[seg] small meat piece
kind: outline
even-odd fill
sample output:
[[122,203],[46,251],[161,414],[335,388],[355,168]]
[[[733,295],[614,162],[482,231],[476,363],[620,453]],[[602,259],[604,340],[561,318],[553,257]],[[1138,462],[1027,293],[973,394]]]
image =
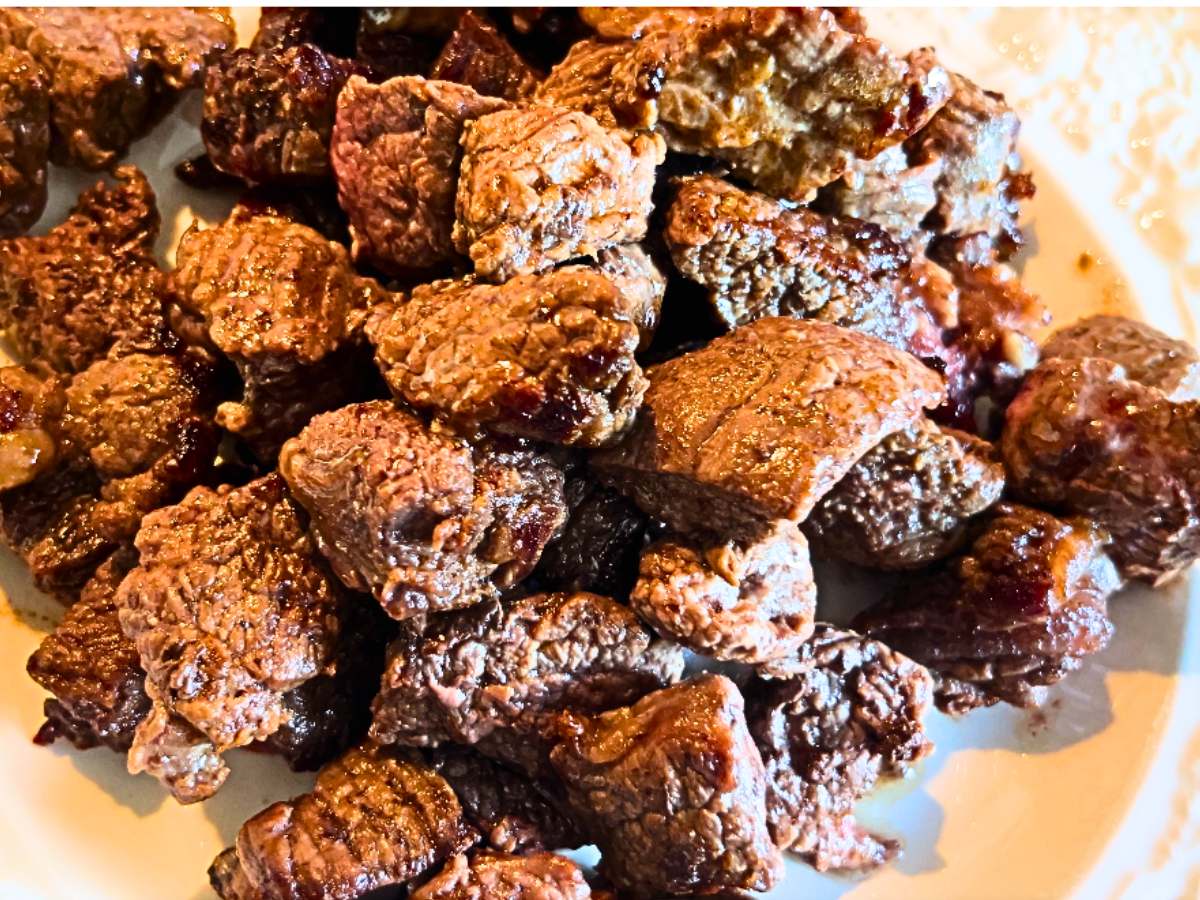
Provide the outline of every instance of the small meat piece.
[[907,429],[892,434],[865,455],[833,489],[824,496],[805,523],[804,530],[818,556],[841,559],[857,565],[888,570],[913,570],[945,557],[957,549],[965,538],[967,522],[1000,500],[1006,477],[995,450],[986,442],[962,432],[941,429],[928,420],[920,420]]
[[292,800],[274,803],[247,821],[238,832],[235,846],[219,856],[210,871],[213,886],[223,900],[352,900],[378,888],[406,882],[435,871],[445,861],[468,848],[476,839],[450,786],[438,774],[414,758],[367,743],[321,769],[313,790]]
[[816,606],[816,588],[809,559],[808,544],[794,522],[778,521],[760,531],[727,540],[702,540],[668,537],[648,547],[642,555],[638,580],[630,596],[630,606],[659,633],[667,635],[692,650],[718,659],[753,663],[762,662],[795,652],[811,634]]
[[315,45],[305,43],[265,52],[243,49],[231,51],[209,68],[205,81],[204,110],[201,131],[208,156],[218,169],[252,183],[315,182],[332,174],[329,153],[338,94],[349,77],[364,71],[358,64],[330,55]]
[[914,258],[877,226],[855,220],[822,216],[806,208],[792,208],[763,195],[747,192],[711,175],[687,180],[668,211],[665,238],[679,273],[707,288],[718,319],[730,329],[767,316],[787,315],[815,319],[855,329],[923,357],[942,347],[942,329],[956,324],[957,299],[949,274],[921,257]]
[[450,860],[439,874],[411,894],[413,900],[525,900],[530,897],[539,900],[585,900],[592,897],[592,892],[578,865],[565,857],[551,853],[541,852],[518,856],[484,851],[469,857],[461,854]]
[[1090,522],[1079,519],[1064,521],[1040,511],[1005,503],[996,507],[993,516],[966,554],[951,560],[933,574],[907,581],[893,597],[859,615],[854,627],[935,670],[942,680],[937,697],[939,708],[956,713],[1001,701],[1028,708],[1041,702],[1046,688],[1080,666],[1080,658],[1103,649],[1114,631],[1107,615],[1107,599],[1120,583],[1116,568],[1104,551],[1105,536]]
[[642,897],[713,892],[729,888],[768,890],[782,877],[782,860],[768,832],[765,804],[766,786],[762,761],[747,729],[742,698],[735,685],[723,676],[709,674],[646,696],[632,706],[591,717],[574,711],[562,715],[559,726],[560,740],[551,753],[552,764],[563,781],[573,813],[602,850],[600,870],[624,895]]
[[618,293],[627,304],[628,316],[638,327],[640,337],[638,351],[642,352],[649,348],[661,317],[662,306],[667,286],[667,278],[660,270],[649,253],[640,244],[624,244],[603,249],[596,256],[597,267],[616,286]]
[[194,224],[181,239],[171,281],[178,319],[236,366],[244,384],[241,401],[224,403],[218,408],[217,422],[246,441],[263,461],[273,460],[284,440],[296,434],[313,415],[357,399],[362,371],[358,358],[366,310],[384,294],[376,283],[355,273],[345,248],[320,236],[315,230],[278,216],[237,209],[222,225],[201,230]]
[[1091,357],[1082,359],[1047,359],[1028,376],[1008,411],[1001,446],[1013,494],[1029,502],[1093,520],[1112,537],[1110,551],[1123,576],[1160,584],[1172,579],[1200,555],[1200,400],[1173,403],[1161,389],[1133,380],[1119,362]]
[[512,102],[528,98],[537,86],[538,76],[509,43],[485,18],[471,10],[463,12],[453,33],[430,70],[430,79],[453,82],[469,86],[481,95],[499,97]]
[[911,247],[922,247],[929,241],[929,233],[923,228],[927,217],[938,203],[938,180],[942,172],[941,160],[936,160],[920,165],[911,165],[903,145],[894,145],[870,160],[856,161],[841,178],[824,187],[815,205],[824,212],[877,224],[896,240]]
[[148,716],[137,725],[127,758],[127,769],[132,774],[146,772],[154,776],[180,804],[189,804],[208,799],[218,791],[230,774],[230,768],[211,740],[184,718],[172,714],[160,701],[153,687],[148,686],[147,691],[152,704]]
[[197,84],[207,62],[234,44],[235,34],[228,12],[215,9],[37,7],[0,11],[0,31],[7,31],[12,43],[29,52],[49,75],[51,124],[54,136],[49,149],[54,162],[94,170],[107,168],[172,107],[182,91]]
[[933,751],[933,744],[925,734],[923,720],[933,705],[934,681],[927,669],[875,640],[822,624],[797,655],[766,668],[769,680],[755,685],[747,695],[748,725],[764,761],[767,781],[767,815],[772,837],[778,846],[796,854],[819,871],[860,871],[872,869],[893,860],[900,852],[900,842],[871,834],[855,821],[854,806],[884,777],[904,776],[913,764]]
[[331,156],[338,183],[339,201],[349,216],[354,258],[393,276],[436,267],[455,258],[451,235],[461,155],[459,141],[465,122],[506,107],[508,101],[480,95],[467,86],[415,77],[398,77],[376,86],[361,78],[351,78],[339,95]]
[[46,72],[31,55],[17,46],[0,46],[0,238],[24,233],[40,218],[47,199],[47,160],[50,142],[49,111],[49,80]]
[[464,441],[429,430],[418,418],[387,401],[372,401],[317,416],[280,454],[280,471],[301,504],[309,511],[319,547],[340,579],[354,590],[369,591],[395,619],[468,606],[497,595],[533,570],[545,544],[556,534],[566,516],[562,472],[545,457],[529,451],[470,446]]
[[0,366],[0,493],[26,484],[51,471],[63,456],[60,446],[62,439],[62,419],[66,402],[63,380],[55,377],[43,378],[31,371],[18,366]]
[[165,280],[152,255],[160,223],[154,193],[144,175],[131,165],[115,170],[116,185],[100,183],[82,193],[67,219],[42,236],[27,236],[0,242],[0,323],[11,329],[15,346],[23,358],[41,370],[75,374],[106,355],[139,351],[158,352],[172,343],[164,318]]
[[598,711],[618,706],[681,677],[683,655],[679,647],[654,638],[629,609],[597,594],[536,594],[502,605],[493,601],[462,612],[430,618],[423,628],[409,627],[392,645],[379,696],[375,699],[372,737],[380,742],[433,747],[449,741],[478,746],[479,750],[536,776],[544,773],[544,728],[556,712],[564,708]]
[[379,309],[368,328],[378,364],[392,392],[420,410],[435,412],[470,434],[481,428],[497,433],[571,446],[594,447],[613,442],[633,422],[647,384],[634,355],[640,339],[637,324],[630,319],[631,303],[601,271],[583,266],[568,266],[545,273],[517,277],[499,286],[475,282],[473,278],[442,280],[416,288],[406,302]]
[[[125,579],[117,595],[122,627],[136,643],[160,726],[166,712],[185,720],[213,744],[216,753],[271,736],[289,717],[281,695],[329,669],[334,657],[341,593],[320,564],[281,478],[273,474],[240,488],[194,488],[181,503],[146,516],[136,540],[141,562]],[[140,728],[129,758],[133,772],[153,732]]]
[[656,167],[666,156],[662,140],[654,135],[606,128],[582,112],[534,106],[497,111],[466,123],[461,141],[463,155],[457,191],[453,241],[459,253],[469,256],[479,277],[500,282],[521,274],[529,274],[579,256],[593,255],[608,246],[642,239],[646,234]]
[[651,385],[635,428],[617,447],[594,455],[591,465],[603,479],[630,495],[647,514],[663,519],[678,532],[703,531],[726,533],[776,519],[804,520],[820,498],[870,449],[888,435],[912,424],[924,408],[936,405],[942,396],[941,378],[911,356],[870,337],[836,326],[795,319],[766,317],[695,350],[649,369]]
[[589,39],[572,45],[566,56],[537,87],[534,100],[553,107],[580,111],[590,116],[603,127],[610,128],[619,127],[611,104],[614,69],[625,60],[629,49],[628,44],[611,44]]

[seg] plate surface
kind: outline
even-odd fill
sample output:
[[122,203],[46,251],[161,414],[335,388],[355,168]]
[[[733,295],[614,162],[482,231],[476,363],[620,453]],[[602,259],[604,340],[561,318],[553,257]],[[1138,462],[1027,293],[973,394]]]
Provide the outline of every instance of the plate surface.
[[[1158,592],[1129,589],[1112,603],[1118,633],[1111,647],[1056,689],[1047,707],[1034,716],[1005,708],[984,711],[957,722],[935,714],[931,729],[939,749],[910,779],[887,787],[864,806],[863,818],[906,842],[899,864],[863,882],[821,876],[794,862],[777,897],[831,898],[1200,897],[1200,579],[1194,575]],[[1046,298],[1060,323],[1092,311],[1128,311],[1195,342],[1200,268],[1200,123],[1193,104],[1200,93],[1200,12],[878,10],[870,12],[872,30],[901,52],[919,44],[933,44],[947,64],[1008,95],[1025,121],[1022,148],[1040,188],[1030,210],[1031,251],[1023,263],[1026,283]],[[127,776],[122,758],[108,752],[34,747],[44,693],[23,675],[24,661],[61,611],[34,591],[22,566],[6,552],[0,555],[0,661],[8,687],[0,701],[0,798],[0,898],[212,899],[203,873],[214,855],[230,843],[241,821],[268,803],[304,789],[312,778],[289,774],[278,761],[244,752],[231,753],[233,775],[215,799],[196,807],[177,807],[148,776]],[[191,218],[220,219],[231,198],[193,193],[173,180],[171,165],[198,149],[198,99],[193,97],[130,154],[156,185],[166,224],[160,246],[165,260]],[[821,572],[823,613],[872,589],[859,575],[830,569]],[[57,222],[90,176],[54,170],[51,204],[40,228]],[[252,31],[255,13],[239,12],[244,37]],[[1077,260],[1086,251],[1099,261],[1084,272]]]

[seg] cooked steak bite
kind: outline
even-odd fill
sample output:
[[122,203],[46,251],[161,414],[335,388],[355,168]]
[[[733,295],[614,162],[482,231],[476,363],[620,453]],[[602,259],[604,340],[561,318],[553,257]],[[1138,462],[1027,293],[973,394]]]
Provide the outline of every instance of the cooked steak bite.
[[529,897],[541,900],[585,900],[594,896],[579,866],[568,858],[547,852],[537,852],[519,856],[482,851],[470,856],[461,854],[452,858],[439,874],[411,894],[413,900],[524,900]]
[[695,651],[718,659],[756,663],[793,653],[811,634],[816,604],[816,589],[809,560],[807,541],[793,522],[782,520],[749,533],[724,540],[670,536],[650,545],[642,554],[638,580],[630,596],[630,606],[655,629]]
[[468,606],[492,597],[527,576],[566,517],[562,472],[545,457],[529,450],[470,444],[427,428],[420,420],[387,401],[371,401],[315,417],[299,436],[284,445],[279,470],[311,517],[318,544],[340,579],[353,589],[372,592],[389,615],[397,619]]
[[[1110,552],[1125,577],[1161,584],[1182,571],[1200,555],[1200,399],[1173,403],[1161,389],[1132,379],[1122,365],[1110,359],[1091,357],[1080,359],[1047,359],[1026,378],[1023,387],[1008,409],[1001,446],[1015,496],[1068,514],[1091,518],[1112,537]],[[1169,377],[1166,367],[1153,370]]]
[[47,199],[46,167],[50,141],[49,112],[49,80],[46,72],[31,55],[0,37],[0,238],[16,235],[28,230],[40,217]]
[[742,698],[734,684],[723,676],[709,674],[648,695],[633,705],[592,717],[575,711],[563,715],[558,726],[560,740],[551,753],[552,764],[563,781],[573,814],[602,850],[600,871],[624,895],[643,897],[712,892],[730,888],[769,890],[782,876],[782,860],[768,833],[765,805],[766,785],[762,761],[747,729]]
[[508,101],[479,94],[467,86],[415,77],[397,77],[377,86],[357,77],[350,79],[338,97],[331,156],[338,184],[340,202],[350,219],[354,258],[389,274],[400,275],[445,264],[455,258],[451,234],[461,155],[459,141],[465,122],[506,107]]
[[627,44],[612,44],[591,40],[583,40],[572,45],[565,58],[551,69],[547,77],[539,84],[535,93],[535,101],[558,108],[576,110],[587,114],[602,126],[612,129],[618,125],[612,106],[612,83],[614,68],[626,58],[629,49]]
[[660,270],[651,256],[641,244],[624,244],[605,248],[596,255],[596,267],[612,282],[627,305],[628,317],[637,325],[640,337],[638,348],[639,352],[648,349],[660,320],[662,305],[667,285],[667,278]]
[[855,161],[842,177],[823,188],[815,204],[821,211],[877,224],[898,241],[912,247],[922,247],[929,241],[929,234],[924,227],[925,219],[938,203],[937,181],[942,173],[940,159],[920,165],[911,165],[903,145],[894,145],[872,159]]
[[462,612],[430,617],[423,627],[411,626],[390,647],[388,665],[375,706],[371,735],[380,742],[432,747],[451,742],[478,746],[479,750],[536,776],[544,772],[545,727],[556,712],[565,708],[597,711],[616,707],[680,677],[684,661],[680,647],[655,639],[629,609],[597,594],[536,594],[504,604],[490,602]]
[[152,256],[160,222],[153,192],[143,173],[131,165],[115,170],[116,185],[99,183],[81,194],[67,219],[42,236],[26,236],[0,242],[0,323],[10,328],[17,351],[28,362],[46,371],[75,373],[107,355],[139,351],[158,352],[173,342],[164,319],[165,281]]
[[482,95],[499,97],[511,101],[521,100],[531,95],[538,84],[538,76],[509,43],[482,15],[467,9],[462,14],[454,31],[430,70],[430,78],[467,85]]
[[935,572],[907,581],[892,597],[860,614],[854,627],[933,669],[941,678],[936,702],[945,710],[956,713],[1002,701],[1025,707],[1040,704],[1046,688],[1079,667],[1081,658],[1104,648],[1114,631],[1107,615],[1107,599],[1121,583],[1114,564],[1104,551],[1105,536],[1088,520],[1061,520],[1041,511],[1005,503],[997,506],[993,516],[965,554],[952,559]]
[[628,494],[650,515],[662,519],[678,531],[728,531],[776,519],[804,520],[817,502],[870,449],[889,434],[906,427],[942,398],[941,378],[913,357],[866,335],[835,326],[795,319],[766,317],[695,350],[649,369],[651,385],[634,430],[615,448],[594,455],[592,466],[602,478]]
[[818,870],[865,871],[883,864],[899,855],[900,842],[871,834],[854,820],[854,805],[874,788],[879,778],[903,776],[913,764],[934,750],[925,733],[923,720],[933,705],[933,679],[925,668],[875,640],[822,624],[797,654],[766,667],[764,673],[770,680],[755,684],[747,694],[747,720],[765,765],[767,784],[766,808],[771,835],[778,846],[794,853]]
[[695,26],[712,13],[702,8],[673,7],[580,7],[579,15],[584,24],[593,30],[599,38],[609,41],[616,41],[628,39],[639,39],[648,33],[665,30],[684,30]]
[[208,873],[221,900],[352,900],[378,888],[404,883],[436,871],[442,862],[472,846],[477,837],[464,819],[453,790],[436,772],[412,757],[369,744],[353,749],[321,770],[313,790],[292,800],[274,803],[247,821],[238,832],[235,846],[219,855]]
[[208,799],[218,791],[230,774],[229,767],[212,741],[202,732],[185,719],[170,712],[161,702],[154,687],[147,685],[147,692],[152,704],[148,715],[137,725],[127,757],[127,768],[131,775],[146,772],[158,780],[180,804],[190,804]]
[[540,106],[495,111],[466,124],[462,138],[463,157],[457,191],[453,240],[458,251],[470,257],[479,276],[496,282],[541,270],[575,257],[593,255],[610,245],[639,240],[646,235],[656,165],[664,160],[665,151],[661,138],[647,133],[634,134],[604,127],[582,112]]
[[817,555],[873,568],[906,570],[919,568],[951,554],[964,541],[967,522],[999,500],[1005,484],[1004,470],[994,449],[987,442],[962,432],[941,429],[924,418],[908,428],[890,435],[865,455],[819,503],[803,527]]
[[8,491],[26,484],[51,471],[64,455],[69,455],[69,448],[62,447],[62,420],[66,403],[65,380],[57,377],[42,377],[30,370],[17,366],[0,366],[0,491]]
[[368,327],[377,362],[393,393],[418,409],[442,416],[469,434],[479,430],[561,444],[593,447],[611,443],[632,423],[647,383],[634,357],[639,341],[638,325],[630,319],[631,305],[613,281],[594,268],[574,265],[535,275],[519,276],[499,286],[477,282],[472,278],[442,280],[416,288],[407,300],[378,310]]

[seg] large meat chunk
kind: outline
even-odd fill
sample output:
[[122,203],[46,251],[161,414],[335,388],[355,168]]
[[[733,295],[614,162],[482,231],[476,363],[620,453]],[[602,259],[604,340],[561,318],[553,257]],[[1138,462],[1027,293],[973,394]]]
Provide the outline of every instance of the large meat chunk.
[[42,236],[27,236],[0,242],[0,323],[10,328],[18,353],[31,364],[45,370],[75,374],[108,354],[159,350],[170,341],[163,313],[165,281],[154,260],[153,252],[160,222],[153,191],[142,172],[126,165],[115,170],[116,185],[100,183],[82,193],[67,219]]
[[966,554],[952,559],[934,573],[907,581],[893,596],[859,616],[854,627],[935,670],[942,680],[937,697],[939,707],[956,713],[1002,700],[1022,707],[1040,703],[1046,688],[1077,668],[1082,657],[1102,650],[1114,631],[1107,615],[1107,598],[1121,583],[1114,564],[1104,551],[1105,536],[1088,520],[1060,520],[1042,511],[1001,503]]
[[181,92],[197,83],[207,62],[234,43],[234,29],[227,11],[208,9],[38,7],[0,11],[0,30],[6,40],[28,51],[47,72],[50,80],[50,114],[54,138],[49,151],[57,162],[99,171],[111,165],[174,104]]
[[661,518],[678,531],[727,531],[776,519],[804,520],[818,500],[870,449],[888,435],[914,423],[924,407],[936,406],[942,395],[941,378],[912,357],[873,338],[836,326],[795,319],[766,317],[696,350],[649,369],[651,385],[634,429],[619,446],[595,455],[592,466],[607,480],[631,496],[648,514]]
[[921,356],[931,356],[942,345],[942,329],[956,324],[957,297],[948,273],[921,257],[914,258],[878,227],[861,221],[824,216],[802,207],[790,207],[763,195],[744,191],[716,177],[704,176],[686,181],[668,211],[665,238],[679,272],[707,289],[718,320],[730,329],[764,317],[784,315],[815,319],[859,330]]
[[122,627],[136,643],[155,711],[139,729],[130,753],[130,769],[164,775],[181,800],[199,799],[216,789],[223,777],[203,786],[198,796],[168,777],[180,760],[162,752],[161,737],[171,718],[183,721],[210,742],[215,753],[268,737],[290,718],[282,694],[332,668],[342,595],[320,564],[281,478],[273,474],[240,488],[195,488],[181,503],[146,516],[136,540],[141,562],[121,584],[117,599]]
[[823,497],[803,527],[818,556],[837,558],[859,565],[883,569],[915,569],[949,555],[963,542],[968,521],[998,501],[1005,485],[1005,472],[990,444],[968,434],[941,429],[924,418],[908,428],[891,435],[866,454],[830,492]]
[[476,839],[450,786],[436,772],[414,758],[366,743],[323,768],[312,791],[288,801],[274,803],[247,821],[238,832],[235,846],[218,856],[208,873],[221,900],[352,900],[378,888],[405,882],[436,871],[442,862],[471,846]]
[[469,86],[481,95],[498,97],[511,101],[521,100],[531,95],[538,84],[538,76],[494,26],[479,14],[469,9],[462,13],[454,32],[442,49],[430,71],[430,79],[454,82]]
[[1200,555],[1200,399],[1173,403],[1161,389],[1132,379],[1122,365],[1109,359],[1091,357],[1080,359],[1047,359],[1030,374],[1008,410],[1001,447],[1014,494],[1030,502],[1094,520],[1113,537],[1110,552],[1125,576],[1160,584],[1172,578]]
[[375,700],[372,736],[381,742],[415,746],[437,746],[446,742],[469,744],[537,776],[544,767],[544,728],[555,712],[564,708],[598,711],[619,706],[680,677],[684,661],[679,647],[656,639],[629,609],[601,596],[583,593],[531,595],[504,605],[493,601],[466,611],[430,618],[423,628],[409,627],[392,645],[379,696]]
[[408,300],[378,311],[368,328],[378,363],[393,393],[419,409],[434,412],[470,433],[481,428],[497,433],[562,444],[593,447],[612,442],[633,422],[647,384],[634,355],[639,342],[638,325],[630,319],[631,305],[613,281],[592,267],[568,266],[546,273],[517,277],[501,285],[479,283],[470,278],[438,281],[415,289]]
[[339,95],[330,157],[338,182],[340,204],[349,214],[354,258],[396,276],[437,266],[455,258],[451,235],[461,156],[460,139],[465,122],[509,106],[506,100],[484,96],[463,85],[403,75],[376,86],[359,77],[351,78]]
[[757,531],[727,540],[667,537],[648,547],[642,554],[638,580],[629,597],[632,608],[655,629],[695,651],[718,659],[755,663],[794,653],[811,634],[816,604],[816,588],[809,559],[807,541],[793,522],[781,520]]
[[46,171],[50,140],[49,113],[49,82],[47,74],[31,55],[16,46],[8,45],[0,36],[0,238],[23,233],[37,221],[44,209],[47,197]]
[[767,681],[755,685],[748,694],[747,715],[750,731],[764,760],[767,780],[767,813],[771,834],[777,845],[798,855],[818,870],[862,871],[877,867],[899,855],[900,842],[871,834],[855,821],[854,806],[883,777],[903,776],[911,765],[934,750],[925,734],[923,720],[933,705],[933,679],[925,668],[879,642],[827,625],[819,625],[811,640],[795,656],[766,668]]
[[666,154],[661,138],[647,133],[635,134],[602,126],[583,112],[539,106],[497,111],[466,123],[462,139],[463,156],[457,192],[453,240],[459,252],[469,256],[479,277],[502,282],[516,275],[532,273],[576,257],[593,255],[608,246],[643,239],[651,209],[655,170]]
[[572,811],[602,850],[601,871],[624,895],[654,898],[669,894],[705,894],[727,889],[769,890],[782,875],[782,860],[767,831],[764,766],[746,726],[743,700],[735,685],[723,676],[710,674],[648,695],[632,706],[595,716],[569,712],[559,722],[560,741],[551,752],[553,766],[563,780]]
[[247,209],[237,209],[219,226],[201,229],[194,225],[182,237],[171,281],[178,317],[188,323],[187,328],[236,365],[243,382],[242,399],[220,405],[217,420],[231,432],[246,440],[263,460],[273,459],[284,441],[298,432],[313,414],[354,400],[362,374],[358,351],[366,309],[383,295],[374,281],[356,275],[345,248],[324,238],[311,228],[271,214],[258,215]]
[[428,429],[418,418],[386,401],[372,401],[317,416],[280,454],[280,471],[298,500],[309,511],[319,547],[341,580],[353,589],[371,592],[395,619],[468,606],[497,595],[533,570],[544,546],[561,526],[566,514],[562,472],[543,456],[527,450],[479,446]]
[[584,900],[594,896],[578,865],[565,857],[545,852],[516,856],[485,851],[469,857],[461,854],[453,858],[438,875],[412,893],[413,900],[534,900]]

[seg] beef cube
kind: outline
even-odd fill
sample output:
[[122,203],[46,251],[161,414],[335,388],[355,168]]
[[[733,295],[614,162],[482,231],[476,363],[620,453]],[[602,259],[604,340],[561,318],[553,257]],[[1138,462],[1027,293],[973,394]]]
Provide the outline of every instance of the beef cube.
[[1123,576],[1161,585],[1188,567],[1200,554],[1200,399],[1172,403],[1162,389],[1131,379],[1121,363],[1097,357],[1046,360],[1030,374],[1008,410],[1001,446],[1012,490],[1019,498],[1069,514],[1090,518],[1112,536],[1111,553]]
[[441,265],[455,258],[451,235],[461,155],[459,141],[465,122],[508,106],[505,100],[480,95],[467,86],[415,77],[398,77],[376,86],[359,77],[350,79],[338,97],[331,156],[338,183],[339,201],[349,216],[355,261],[367,263],[388,274],[400,275]]
[[274,215],[258,215],[238,209],[221,225],[206,229],[191,227],[181,239],[171,280],[176,309],[173,314],[237,367],[244,386],[241,400],[220,405],[217,422],[249,443],[261,460],[272,461],[284,441],[298,432],[312,415],[358,398],[364,371],[358,360],[361,329],[366,310],[384,294],[372,280],[356,275],[345,248],[325,239],[313,229]]
[[109,167],[172,106],[181,93],[199,82],[205,64],[234,43],[234,29],[228,13],[216,9],[112,8],[41,7],[0,11],[0,32],[7,32],[8,40],[30,53],[50,76],[50,118],[54,136],[49,150],[54,161],[96,171]]
[[908,428],[891,435],[866,454],[832,490],[822,498],[803,527],[818,556],[841,559],[857,565],[888,570],[916,569],[948,556],[964,542],[968,522],[999,500],[1005,484],[1005,474],[996,452],[987,442],[962,432],[941,429],[928,420],[920,420]]
[[592,892],[578,865],[569,859],[552,853],[540,852],[517,856],[483,851],[469,857],[461,854],[451,859],[439,874],[411,894],[413,900],[523,900],[528,897],[543,900],[585,900],[592,897]]
[[804,520],[820,498],[870,449],[888,435],[913,423],[924,408],[938,404],[942,393],[941,378],[911,356],[870,337],[835,326],[797,319],[766,318],[742,327],[700,349],[652,367],[644,407],[633,430],[617,447],[594,455],[592,465],[600,476],[632,497],[646,513],[666,521],[674,530],[726,533],[776,519]]
[[65,380],[55,377],[43,378],[34,372],[18,366],[0,366],[0,492],[12,490],[26,484],[51,471],[64,455],[69,455],[69,448],[62,446],[63,413],[66,405]]
[[530,97],[537,85],[538,76],[509,43],[485,18],[471,10],[466,10],[460,17],[457,27],[430,70],[430,79],[454,82],[471,87],[481,95],[499,97],[512,102]]
[[659,898],[665,894],[703,894],[730,888],[769,890],[782,876],[782,861],[768,831],[765,805],[766,785],[763,763],[746,726],[743,700],[735,685],[723,676],[709,674],[648,695],[633,705],[593,717],[571,711],[560,719],[560,740],[551,753],[552,764],[564,783],[572,811],[603,852],[599,870],[626,896]]
[[966,553],[949,561],[937,571],[906,582],[891,598],[859,615],[854,627],[933,669],[941,678],[937,699],[940,708],[957,713],[1001,700],[1024,708],[1041,703],[1047,686],[1079,667],[1081,658],[1104,648],[1114,631],[1107,615],[1107,598],[1121,583],[1112,560],[1104,553],[1104,535],[1090,522],[1079,519],[1063,521],[1039,510],[1002,503]]
[[27,236],[0,242],[0,322],[11,329],[16,349],[23,358],[40,369],[73,374],[111,353],[156,352],[172,343],[163,314],[165,282],[152,256],[160,222],[153,192],[144,175],[133,166],[123,166],[114,171],[117,182],[113,187],[100,183],[82,193],[67,219],[43,236]]
[[914,249],[924,247],[931,237],[925,227],[927,217],[938,203],[938,182],[943,170],[940,159],[917,165],[911,164],[903,145],[896,144],[871,159],[855,161],[842,177],[823,188],[814,206],[826,213],[877,224],[896,240]]
[[47,160],[50,142],[49,111],[49,80],[46,72],[29,53],[0,40],[0,238],[24,233],[40,218],[47,199]]
[[805,208],[792,208],[762,195],[746,192],[710,175],[686,181],[669,210],[665,237],[677,268],[684,276],[706,287],[719,321],[730,329],[766,316],[787,315],[818,320],[853,328],[920,356],[933,356],[942,346],[942,328],[956,324],[957,295],[948,273],[922,257],[914,257],[876,226],[855,220],[826,217]]
[[558,108],[580,111],[590,116],[602,126],[608,128],[619,127],[611,105],[613,70],[627,57],[628,45],[605,43],[593,40],[584,40],[572,45],[566,56],[538,86],[534,96],[536,101]]
[[611,279],[589,266],[567,266],[547,273],[517,277],[499,286],[476,282],[473,278],[439,281],[416,288],[407,301],[378,311],[368,328],[378,364],[393,393],[420,410],[435,412],[470,434],[481,428],[496,433],[567,445],[594,447],[613,442],[633,421],[647,384],[634,355],[640,339],[637,324],[630,319],[631,304]]
[[535,594],[503,605],[493,601],[465,611],[429,618],[423,628],[410,625],[390,647],[388,665],[374,708],[373,738],[384,743],[433,747],[449,742],[471,745],[536,777],[545,773],[543,730],[556,711],[566,708],[596,711],[617,707],[680,677],[684,661],[679,647],[655,639],[629,609],[597,594]]
[[767,815],[772,837],[779,847],[791,851],[818,870],[863,871],[882,865],[899,855],[900,842],[871,834],[854,820],[854,805],[884,777],[904,776],[913,764],[934,750],[922,723],[933,703],[934,681],[927,669],[879,642],[822,623],[798,654],[765,668],[770,681],[757,683],[747,694],[748,725],[764,761],[767,781]]
[[199,797],[170,782],[171,767],[182,761],[165,754],[161,745],[168,718],[180,719],[209,741],[215,753],[269,737],[290,717],[281,695],[329,669],[334,660],[342,594],[322,567],[281,478],[273,474],[240,488],[196,488],[178,505],[159,510],[145,517],[136,540],[141,562],[123,581],[117,599],[123,629],[136,643],[155,711],[139,729],[130,753],[130,769],[168,776],[168,783],[183,802],[203,798],[220,784],[205,784]]
[[452,788],[437,773],[414,758],[369,744],[353,749],[320,771],[313,790],[294,799],[273,804],[249,819],[239,830],[235,846],[218,856],[208,874],[221,900],[351,900],[378,888],[403,883],[435,871],[446,860],[470,847],[477,838],[465,820]]
[[453,239],[457,250],[470,258],[479,277],[502,282],[516,275],[532,273],[579,256],[593,255],[606,247],[645,237],[656,167],[666,156],[661,138],[647,133],[634,134],[604,127],[582,112],[541,106],[500,110],[466,123],[462,138],[463,157],[457,191]]
[[372,592],[388,614],[397,619],[468,606],[497,595],[532,572],[546,542],[556,533],[566,516],[562,472],[545,457],[527,450],[481,446],[473,448],[464,441],[428,429],[418,418],[386,401],[372,401],[315,417],[299,436],[286,444],[280,458],[280,472],[311,517],[318,544],[341,580],[353,589]]
[[667,286],[667,278],[660,270],[651,256],[641,244],[623,244],[602,249],[596,256],[596,266],[616,287],[620,296],[627,303],[629,319],[637,325],[640,337],[637,351],[642,352],[649,348],[661,317],[662,306]]
[[723,540],[667,537],[648,547],[642,554],[638,580],[630,596],[631,607],[656,630],[695,651],[719,659],[751,663],[762,662],[794,652],[811,635],[816,605],[816,590],[806,540],[793,522],[781,520],[754,532]]

